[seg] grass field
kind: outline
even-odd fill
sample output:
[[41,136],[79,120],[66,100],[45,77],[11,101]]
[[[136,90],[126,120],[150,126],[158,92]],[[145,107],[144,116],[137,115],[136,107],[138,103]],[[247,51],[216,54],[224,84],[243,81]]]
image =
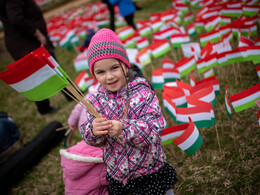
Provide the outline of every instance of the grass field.
[[[200,128],[203,138],[203,144],[199,151],[192,156],[188,156],[184,153],[174,144],[165,146],[168,162],[176,168],[178,181],[174,188],[174,194],[259,194],[260,163],[259,159],[260,139],[260,130],[257,119],[257,105],[246,110],[236,113],[232,109],[233,117],[233,121],[229,120],[226,113],[224,99],[225,89],[225,85],[229,84],[229,96],[238,93],[260,82],[255,69],[256,66],[250,62],[243,62],[222,67],[218,66],[213,68],[217,79],[220,80],[220,95],[216,96],[217,100],[217,105],[214,110],[216,121],[216,125],[209,128]],[[61,92],[50,98],[51,104],[62,108],[56,113],[42,116],[37,111],[34,103],[26,99],[1,81],[0,86],[1,101],[0,102],[0,110],[9,113],[17,124],[23,135],[23,145],[29,142],[50,122],[54,120],[59,121],[65,126],[70,113],[76,103],[67,101]],[[63,148],[63,143],[61,143],[42,159],[40,163],[29,171],[25,173],[23,180],[13,187],[10,194],[64,194],[64,188],[60,163],[59,149]],[[167,0],[144,0],[138,2],[144,7],[143,11],[136,12],[136,20],[140,20],[149,19],[149,14],[167,10],[171,8],[171,1]],[[56,54],[58,61],[67,74],[74,80],[77,75],[73,66],[73,59],[77,56],[76,52],[56,47]],[[163,58],[153,59],[152,63],[144,68],[144,73],[147,79],[151,81],[151,70],[157,68],[161,67],[161,62]],[[164,57],[169,58],[176,62],[184,56],[179,48],[177,51],[168,52]],[[157,96],[160,99],[163,112],[169,126],[176,124],[170,116],[165,113],[162,102],[162,90],[156,89]],[[0,71],[4,70],[4,66],[13,62],[11,58],[4,61],[0,61]],[[74,136],[72,141],[72,145],[78,142],[81,138],[78,131]],[[194,75],[196,80],[204,78],[195,70]],[[191,43],[199,40],[197,35],[191,39]],[[183,78],[184,82],[189,83],[189,75]],[[176,52],[177,59],[173,59],[172,52]],[[232,44],[236,46],[238,41],[234,40]],[[218,144],[217,135],[219,136],[219,142]]]

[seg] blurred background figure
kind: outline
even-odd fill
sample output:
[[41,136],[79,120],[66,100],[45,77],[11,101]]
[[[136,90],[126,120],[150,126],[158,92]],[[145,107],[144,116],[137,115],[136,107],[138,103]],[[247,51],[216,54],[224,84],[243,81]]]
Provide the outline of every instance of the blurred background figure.
[[89,28],[91,29],[87,29],[86,33],[86,37],[81,47],[79,47],[79,49],[82,53],[87,47],[88,49],[88,46],[92,37],[93,37],[96,32],[94,31],[96,30]]

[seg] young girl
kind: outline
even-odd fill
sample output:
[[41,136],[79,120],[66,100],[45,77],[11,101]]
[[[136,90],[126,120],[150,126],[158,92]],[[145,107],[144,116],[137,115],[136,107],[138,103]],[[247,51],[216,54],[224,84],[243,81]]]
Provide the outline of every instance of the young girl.
[[98,92],[89,97],[89,101],[96,109],[100,114],[101,118],[96,118],[87,111],[86,121],[81,127],[81,134],[86,143],[90,145],[103,148],[103,159],[107,166],[107,179],[110,183],[109,188],[109,194],[164,194],[168,193],[173,194],[171,188],[176,179],[175,169],[166,163],[166,157],[161,144],[161,133],[165,127],[165,123],[156,94],[150,87],[149,83],[145,79],[140,77],[136,77],[136,73],[130,70],[130,64],[125,49],[116,34],[112,31],[108,29],[100,29],[93,37],[89,46],[87,55],[90,71],[96,78],[101,85],[98,89]]

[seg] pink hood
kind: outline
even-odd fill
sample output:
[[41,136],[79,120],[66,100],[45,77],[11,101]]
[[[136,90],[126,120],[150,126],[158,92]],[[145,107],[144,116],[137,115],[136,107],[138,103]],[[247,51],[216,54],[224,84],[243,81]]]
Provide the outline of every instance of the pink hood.
[[108,184],[106,180],[106,173],[107,175],[106,167],[104,163],[102,158],[103,154],[102,150],[99,148],[87,145],[83,140],[75,145],[67,149],[60,149],[61,161],[61,165],[63,169],[63,178],[65,186],[65,194],[70,195],[68,194],[83,195],[83,194],[90,195],[104,195],[108,194],[107,188]]

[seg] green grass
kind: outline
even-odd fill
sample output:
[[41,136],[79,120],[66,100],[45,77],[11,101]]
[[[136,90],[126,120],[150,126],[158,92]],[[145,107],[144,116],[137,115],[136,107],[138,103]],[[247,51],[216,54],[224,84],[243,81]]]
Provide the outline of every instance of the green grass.
[[[192,156],[188,156],[184,153],[174,144],[165,146],[168,162],[175,167],[179,181],[174,187],[175,194],[258,194],[260,184],[259,179],[260,175],[259,154],[259,138],[260,130],[257,119],[257,106],[253,107],[235,114],[232,108],[233,118],[232,122],[228,118],[225,110],[224,99],[224,94],[225,84],[229,85],[229,95],[235,94],[244,90],[260,82],[256,73],[255,66],[250,62],[245,62],[238,65],[230,65],[223,67],[218,66],[214,68],[215,75],[220,81],[220,85],[221,89],[220,94],[217,98],[217,105],[214,110],[216,119],[216,125],[209,128],[200,128],[203,138],[203,144],[199,151]],[[30,142],[48,123],[54,120],[59,121],[65,126],[70,113],[76,103],[67,101],[61,92],[50,98],[51,105],[57,105],[62,108],[55,114],[41,116],[37,111],[34,102],[28,100],[13,90],[1,81],[0,84],[0,92],[1,96],[0,107],[1,111],[9,113],[14,119],[23,134],[22,144]],[[62,177],[62,169],[60,165],[60,160],[59,149],[63,148],[63,143],[61,143],[44,157],[38,165],[34,167],[24,175],[24,179],[11,189],[11,194],[64,194],[64,187]],[[137,2],[143,6],[143,10],[136,13],[136,20],[140,20],[149,19],[149,14],[166,10],[171,8],[171,1],[167,0],[145,0]],[[70,51],[56,47],[56,55],[60,64],[67,74],[74,80],[77,75],[73,66],[73,60],[77,55],[74,51]],[[145,74],[148,80],[151,80],[151,70],[155,69],[161,66],[162,57],[158,59],[153,59],[151,64],[144,68]],[[169,58],[176,62],[183,57],[180,48],[175,53],[169,52],[163,57]],[[163,112],[169,126],[176,124],[170,116],[166,114],[162,107]],[[72,140],[72,145],[78,142],[81,138],[78,131]],[[2,71],[4,65],[12,63],[11,59],[4,61],[0,61]],[[162,90],[157,89],[155,90],[162,106],[161,96]],[[196,80],[204,78],[195,70],[194,75]],[[216,136],[216,131],[219,135],[221,153]],[[189,75],[183,78],[184,82],[189,83]],[[198,35],[191,39],[191,41],[198,41]],[[235,40],[233,44],[238,44]]]

